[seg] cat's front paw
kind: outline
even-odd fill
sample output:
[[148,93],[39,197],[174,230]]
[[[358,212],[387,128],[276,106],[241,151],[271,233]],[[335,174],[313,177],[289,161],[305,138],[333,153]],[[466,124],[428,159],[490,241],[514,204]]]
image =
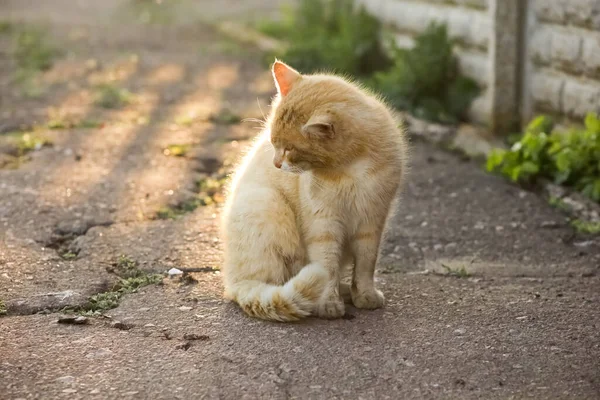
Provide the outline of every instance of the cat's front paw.
[[315,314],[318,318],[333,319],[341,318],[345,313],[345,306],[343,301],[339,298],[328,299],[319,303],[316,307]]
[[360,291],[352,288],[352,302],[355,307],[361,309],[377,309],[383,307],[385,303],[385,299],[382,292],[374,288],[373,289]]

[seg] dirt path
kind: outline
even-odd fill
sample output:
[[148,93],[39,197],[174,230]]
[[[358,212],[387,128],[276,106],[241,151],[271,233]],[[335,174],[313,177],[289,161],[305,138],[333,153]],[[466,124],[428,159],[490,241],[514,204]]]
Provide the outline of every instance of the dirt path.
[[[369,313],[351,309],[342,321],[310,320],[296,325],[269,324],[245,318],[237,308],[222,300],[219,271],[195,273],[130,292],[128,284],[147,283],[172,267],[218,269],[221,257],[217,226],[222,178],[256,131],[252,123],[238,123],[243,118],[260,118],[273,92],[269,74],[256,51],[219,35],[208,24],[222,18],[251,18],[270,11],[278,1],[223,2],[206,0],[202,5],[184,0],[169,8],[146,7],[129,0],[94,2],[9,0],[0,4],[0,15],[12,24],[0,37],[0,298],[9,315],[0,317],[0,398],[393,398],[600,398],[600,245],[598,237],[587,237],[573,231],[564,217],[540,198],[483,173],[479,166],[419,142],[414,143],[412,173],[383,249],[378,278],[389,302],[385,309]],[[21,67],[10,54],[18,30],[44,25],[44,35],[61,50],[52,67],[20,83],[14,79]],[[95,309],[106,317],[91,317],[85,325],[56,324],[64,307],[89,309],[91,295]]]

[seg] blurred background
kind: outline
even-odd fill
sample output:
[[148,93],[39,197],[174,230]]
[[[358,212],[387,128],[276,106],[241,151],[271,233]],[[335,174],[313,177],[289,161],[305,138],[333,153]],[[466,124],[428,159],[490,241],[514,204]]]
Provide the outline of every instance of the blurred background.
[[[348,398],[478,397],[534,397],[595,398],[598,392],[600,233],[600,0],[0,0],[0,385],[0,393],[14,398],[70,396],[77,392],[107,397],[178,398],[216,397],[233,398],[311,397]],[[304,73],[323,71],[340,73],[383,97],[402,121],[411,140],[411,170],[381,249],[376,280],[387,300],[385,309],[367,313],[348,306],[345,319],[284,326],[250,320],[223,298],[220,271],[222,256],[218,225],[228,175],[260,129],[275,90],[269,68],[276,56]]]

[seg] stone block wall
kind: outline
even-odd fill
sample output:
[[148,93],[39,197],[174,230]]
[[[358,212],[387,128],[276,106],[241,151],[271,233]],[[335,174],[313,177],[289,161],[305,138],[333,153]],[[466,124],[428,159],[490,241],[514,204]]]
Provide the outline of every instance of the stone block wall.
[[531,0],[527,13],[527,27],[523,95],[523,116],[529,116],[544,112],[579,120],[589,111],[600,112],[600,0]]
[[542,112],[577,120],[590,111],[600,112],[600,0],[355,0],[396,31],[398,44],[403,47],[411,47],[413,37],[424,30],[431,21],[446,22],[452,37],[458,41],[457,54],[462,72],[479,83],[483,94],[472,104],[469,117],[474,121],[485,124],[498,132],[504,132]]

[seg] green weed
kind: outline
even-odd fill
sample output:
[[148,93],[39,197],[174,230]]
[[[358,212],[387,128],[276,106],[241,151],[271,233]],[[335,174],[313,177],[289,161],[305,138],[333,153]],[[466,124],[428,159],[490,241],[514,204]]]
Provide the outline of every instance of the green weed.
[[381,23],[375,18],[371,16],[361,7],[356,7],[352,0],[302,0],[297,8],[286,8],[282,10],[284,17],[279,21],[262,21],[257,28],[263,33],[285,41],[289,44],[282,53],[269,55],[269,62],[276,56],[289,63],[302,72],[312,72],[325,69],[357,76],[368,76],[376,71],[384,69],[390,65],[390,61],[383,48],[381,37]]
[[194,211],[199,207],[209,205],[213,203],[211,201],[204,198],[198,197],[193,197],[193,198],[183,201],[174,206],[163,207],[158,210],[156,216],[159,219],[175,219],[181,216]]
[[571,224],[578,232],[586,234],[596,234],[600,233],[600,222],[593,222],[576,219],[572,221],[571,220]]
[[13,49],[13,55],[18,64],[19,68],[25,70],[34,72],[47,70],[51,68],[54,60],[59,54],[58,50],[48,42],[47,36],[47,32],[37,28],[27,28],[18,31],[16,34]]
[[174,206],[170,206],[159,209],[156,215],[156,218],[161,219],[174,219],[193,211],[200,207],[221,203],[225,200],[222,191],[227,180],[226,176],[221,178],[207,178],[196,181],[197,195],[194,197],[181,202]]
[[230,125],[237,124],[241,122],[241,117],[228,109],[222,109],[219,113],[211,115],[208,120],[217,124],[226,125]]
[[401,49],[391,44],[393,64],[389,69],[376,73],[371,81],[370,85],[382,93],[393,106],[402,110],[407,110],[419,118],[444,123],[456,123],[465,117],[465,113],[473,100],[478,96],[480,90],[476,82],[459,74],[457,60],[453,52],[454,42],[450,39],[445,25],[431,24],[426,31],[415,37],[415,46],[410,49]]
[[14,75],[15,81],[20,85],[25,96],[34,98],[38,97],[44,93],[45,88],[38,80],[39,73],[47,70],[51,68],[55,60],[60,54],[56,47],[48,41],[48,33],[39,28],[31,27],[19,28],[18,30],[14,25],[10,25],[2,29],[4,33],[10,33],[13,37],[13,42],[11,55],[15,60],[17,65],[17,69]]
[[86,315],[97,315],[114,308],[118,307],[123,296],[130,293],[134,293],[139,289],[145,286],[161,283],[163,278],[163,274],[148,274],[141,276],[121,279],[115,284],[111,290],[94,295],[89,298],[86,305],[75,310],[75,312]]
[[118,109],[132,102],[133,98],[132,93],[125,89],[111,84],[100,84],[95,89],[95,105],[109,109]]
[[168,156],[183,157],[189,152],[191,145],[187,144],[170,144],[163,150],[163,154]]
[[459,278],[467,278],[471,276],[471,272],[470,274],[463,265],[461,268],[453,268],[444,264],[441,264],[444,269],[447,273],[447,275],[452,276]]
[[561,199],[556,197],[550,197],[548,200],[550,205],[562,211],[569,212],[571,209],[571,207]]
[[67,251],[59,255],[65,260],[75,260],[73,259],[77,258],[77,253],[71,251]]
[[0,21],[0,34],[9,34],[13,32],[14,30],[14,25],[12,22],[6,21]]
[[23,157],[28,153],[52,145],[52,142],[43,136],[34,131],[28,132],[17,132],[7,133],[5,136],[7,142],[14,146],[14,157]]
[[486,168],[490,172],[497,172],[515,182],[524,183],[532,183],[539,178],[552,179],[555,183],[572,187],[594,201],[600,202],[600,120],[596,114],[591,113],[586,116],[584,128],[578,129],[574,128],[564,132],[555,131],[553,122],[549,117],[541,116],[533,120],[526,129],[521,139],[515,142],[509,150],[495,150],[488,156]]

